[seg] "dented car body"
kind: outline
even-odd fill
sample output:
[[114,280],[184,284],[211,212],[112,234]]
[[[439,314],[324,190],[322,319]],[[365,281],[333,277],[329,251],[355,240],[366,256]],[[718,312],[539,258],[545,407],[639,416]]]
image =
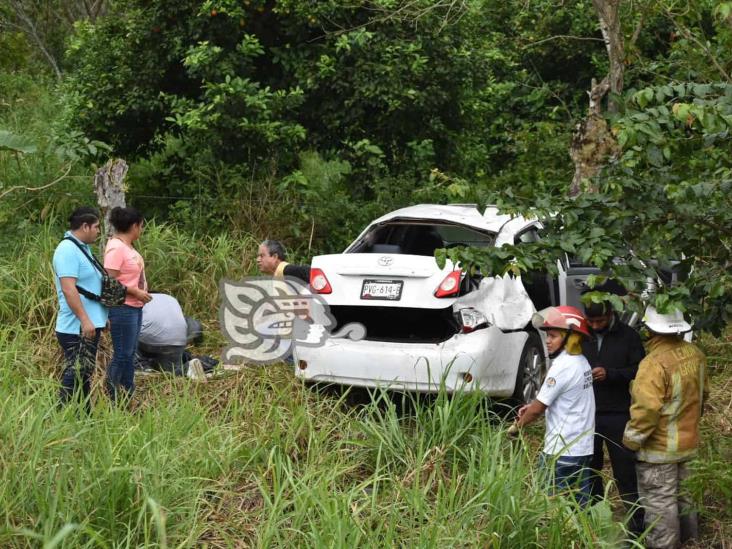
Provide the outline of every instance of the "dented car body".
[[534,310],[557,304],[578,304],[583,281],[590,272],[575,273],[567,261],[559,261],[560,277],[538,273],[527,280],[505,277],[471,277],[449,261],[440,269],[433,255],[436,249],[457,246],[495,246],[534,241],[540,237],[542,224],[537,220],[503,214],[491,206],[483,214],[473,205],[420,205],[397,210],[373,221],[342,254],[316,256],[311,264],[311,288],[326,300],[339,328],[355,321],[366,327],[366,339],[329,338],[322,347],[295,349],[295,374],[305,381],[426,392],[474,389],[496,397],[512,397],[521,402],[534,398],[546,371],[546,350],[540,335],[529,323]]

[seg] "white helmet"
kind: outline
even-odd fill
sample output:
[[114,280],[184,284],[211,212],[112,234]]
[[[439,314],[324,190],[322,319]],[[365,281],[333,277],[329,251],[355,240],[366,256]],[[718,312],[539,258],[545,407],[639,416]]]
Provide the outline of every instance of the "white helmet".
[[691,327],[685,320],[682,312],[676,309],[669,313],[665,314],[661,314],[652,306],[648,306],[642,321],[650,331],[660,334],[673,334],[677,335],[691,331]]

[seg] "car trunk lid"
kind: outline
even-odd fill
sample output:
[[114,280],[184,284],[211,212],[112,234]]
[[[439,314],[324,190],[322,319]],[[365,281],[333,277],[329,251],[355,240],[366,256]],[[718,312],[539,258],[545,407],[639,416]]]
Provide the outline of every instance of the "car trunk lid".
[[[323,296],[328,303],[334,305],[400,307],[412,307],[432,309],[444,308],[452,304],[452,298],[438,298],[434,296],[435,291],[446,275],[453,270],[451,261],[447,261],[443,269],[439,268],[434,257],[399,254],[365,253],[347,253],[318,256],[313,259],[312,268],[321,270],[330,284],[332,292]],[[392,286],[394,292],[384,296],[369,295],[368,285]]]

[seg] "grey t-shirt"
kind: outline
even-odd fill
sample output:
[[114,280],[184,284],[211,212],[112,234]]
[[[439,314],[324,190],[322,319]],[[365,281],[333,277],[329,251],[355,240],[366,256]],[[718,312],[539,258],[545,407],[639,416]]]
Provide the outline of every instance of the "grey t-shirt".
[[142,321],[139,342],[148,345],[185,346],[187,342],[187,324],[181,306],[175,298],[166,294],[152,293],[152,300],[144,305],[142,313]]

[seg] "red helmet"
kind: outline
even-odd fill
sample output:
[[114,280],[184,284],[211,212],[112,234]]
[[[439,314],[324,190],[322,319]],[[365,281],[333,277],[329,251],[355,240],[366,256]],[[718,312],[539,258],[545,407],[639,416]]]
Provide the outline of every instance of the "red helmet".
[[571,306],[559,306],[555,307],[549,307],[534,314],[532,321],[534,327],[541,330],[558,329],[578,332],[587,337],[591,337],[587,322],[585,317],[579,309]]

